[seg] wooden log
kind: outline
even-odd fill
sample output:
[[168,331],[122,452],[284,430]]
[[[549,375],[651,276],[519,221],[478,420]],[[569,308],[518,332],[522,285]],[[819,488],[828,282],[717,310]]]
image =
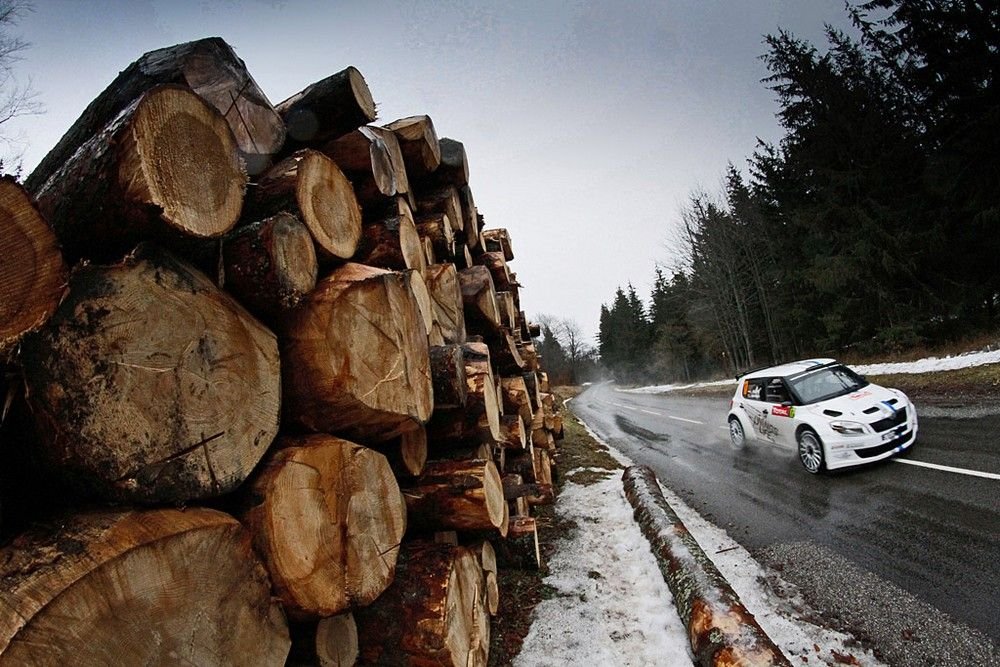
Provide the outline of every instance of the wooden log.
[[75,515],[20,536],[0,552],[0,665],[113,665],[124,664],[267,665],[282,664],[289,650],[288,630],[280,606],[272,599],[266,573],[252,551],[248,535],[234,518],[213,510],[192,507],[186,510],[108,511]]
[[539,386],[538,373],[532,370],[526,370],[522,375],[531,403],[532,415],[541,405],[540,393],[538,387]]
[[230,230],[239,218],[247,179],[231,131],[221,114],[188,89],[177,86],[158,86],[135,100],[79,147],[53,174],[32,192],[43,217],[52,225],[70,263],[82,257],[103,260],[117,260],[142,240],[177,245],[188,239],[216,238]]
[[507,449],[523,450],[526,446],[527,442],[527,435],[525,425],[522,416],[516,412],[512,414],[505,414],[501,416],[501,435],[500,442],[501,446]]
[[519,516],[528,516],[530,511],[525,494],[519,493],[519,490],[525,486],[522,475],[514,473],[507,473],[502,476],[502,481],[504,488],[505,497],[508,502],[510,521]]
[[468,382],[466,374],[466,367],[462,347],[456,344],[442,346],[431,346],[430,351],[430,361],[434,391],[434,410],[465,408],[468,392]]
[[467,343],[462,346],[467,382],[467,397],[464,409],[444,410],[436,410],[428,424],[428,434],[432,442],[452,445],[467,440],[490,443],[498,441],[501,436],[500,425],[500,398],[490,362],[489,348],[484,343]]
[[277,105],[276,109],[287,126],[289,147],[312,146],[335,139],[373,121],[376,116],[375,104],[368,86],[360,72],[353,66],[314,83]]
[[429,214],[417,217],[415,221],[418,232],[421,236],[430,239],[436,257],[451,260],[455,254],[455,243],[452,226],[446,214]]
[[541,337],[541,325],[537,323],[529,323],[528,325],[530,336],[533,338],[537,338]]
[[464,309],[462,295],[458,272],[453,264],[435,264],[427,267],[424,273],[425,280],[431,299],[436,321],[445,342],[460,344],[465,342],[466,336]]
[[311,234],[322,259],[348,259],[356,253],[361,235],[361,212],[350,183],[336,164],[325,155],[315,150],[303,150],[294,153],[269,169],[249,191],[244,214],[245,218],[258,219],[284,211],[294,213]]
[[292,214],[284,212],[240,228],[225,237],[222,243],[223,286],[254,314],[264,319],[271,319],[296,306],[316,285],[318,267],[313,238],[308,229]]
[[526,370],[541,371],[541,366],[540,359],[535,347],[534,344],[525,344],[520,349],[520,355],[524,362],[524,367]]
[[499,252],[503,255],[504,259],[508,262],[514,259],[510,237],[506,229],[500,228],[498,229],[483,230],[482,237],[484,244],[484,250],[487,252]]
[[[507,291],[498,291],[497,294],[498,307],[500,311],[502,326],[510,330],[512,334],[517,333],[517,311],[514,306],[513,296],[511,292]],[[516,342],[518,336],[514,336]]]
[[292,650],[286,665],[293,667],[353,667],[357,662],[359,655],[359,649],[357,628],[352,612],[347,612],[322,619],[314,623],[302,623],[292,629]]
[[520,375],[527,367],[527,362],[522,358],[517,344],[509,330],[502,326],[496,331],[487,331],[491,344],[491,348],[494,352],[494,363],[499,372],[506,375]]
[[420,530],[456,530],[463,531],[500,529],[504,519],[504,499],[501,479],[494,463],[487,459],[467,460],[437,460],[428,462],[419,478],[403,487],[403,496],[406,502],[408,521],[411,527]]
[[421,236],[421,241],[424,253],[426,266],[430,266],[438,263],[436,253],[434,249],[432,240],[426,236]]
[[[484,266],[489,270],[492,277],[495,289],[498,292],[510,291],[512,287],[512,281],[503,253],[499,252],[486,252],[479,255],[476,259],[476,263]],[[511,298],[513,302],[513,294]]]
[[549,452],[545,449],[537,447],[533,447],[532,452],[534,464],[535,482],[540,485],[546,485],[551,487],[552,483],[551,462]]
[[25,380],[46,458],[57,467],[56,472],[108,497],[141,502],[180,502],[227,493],[240,485],[268,448],[278,429],[280,382],[278,347],[274,335],[201,274],[165,252],[144,247],[116,266],[81,266],[71,276],[69,293],[47,325],[21,343]]
[[405,163],[406,169],[413,180],[422,180],[438,168],[441,160],[441,153],[440,144],[432,121],[429,116],[420,115],[400,119],[388,124],[386,128],[394,133],[399,143]]
[[649,541],[661,571],[673,595],[676,608],[686,628],[691,649],[699,666],[738,664],[787,667],[791,664],[767,635],[750,612],[744,606],[729,584],[687,530],[663,496],[655,475],[646,466],[630,466],[623,474],[624,494],[634,508],[634,516],[643,533]]
[[533,443],[528,442],[526,449],[523,451],[512,450],[508,452],[505,469],[505,474],[516,474],[521,476],[525,483],[536,483]]
[[8,175],[0,178],[0,255],[3,259],[0,263],[0,358],[4,351],[12,349],[23,335],[38,328],[52,315],[64,293],[68,272],[54,233],[35,208],[26,192]]
[[467,327],[479,333],[497,330],[501,325],[501,319],[494,286],[489,270],[482,266],[474,266],[467,269],[463,269],[458,272],[460,289],[462,294],[465,318]]
[[362,664],[384,665],[449,665],[457,667],[481,667],[486,665],[489,646],[489,628],[488,615],[481,592],[482,570],[475,556],[465,547],[429,542],[414,542],[404,545],[401,550],[395,581],[374,603],[355,612]]
[[326,434],[299,436],[279,439],[278,448],[250,483],[251,504],[242,517],[271,576],[275,592],[288,614],[297,618],[319,618],[341,613],[355,606],[370,604],[392,581],[399,544],[406,529],[406,509],[387,460],[378,452]]
[[414,269],[421,270],[425,267],[425,258],[422,244],[409,207],[403,200],[398,200],[398,208],[390,216],[373,223],[367,223],[363,226],[361,240],[354,258],[356,262],[387,269],[398,270]]
[[505,540],[496,541],[495,545],[498,567],[512,569],[539,569],[542,565],[542,559],[539,547],[536,519],[532,517],[522,516],[511,517],[509,531]]
[[72,157],[74,153],[135,100],[159,84],[177,84],[187,87],[223,115],[251,174],[259,173],[284,143],[285,133],[284,124],[265,95],[247,71],[244,64],[226,42],[216,37],[191,42],[148,52],[126,68],[88,106],[56,145],[41,161],[25,181],[26,189],[35,193]]
[[464,143],[448,138],[439,138],[440,162],[436,170],[430,174],[429,179],[432,184],[439,186],[452,185],[459,189],[468,184],[469,180],[469,169]]
[[431,299],[423,274],[421,270],[414,269],[403,272],[408,286],[416,300],[425,331],[430,333],[434,324],[434,312]]
[[[418,214],[425,215],[435,213],[443,214],[447,216],[452,227],[453,232],[457,234],[464,231],[464,215],[458,191],[454,186],[446,186],[442,188],[433,189],[427,192],[422,192],[416,197]],[[464,243],[464,235],[461,239]]]
[[386,442],[377,444],[374,448],[386,457],[396,478],[401,479],[420,475],[426,463],[428,454],[428,441],[426,428],[422,426],[406,432],[399,436]]
[[364,208],[380,209],[384,207],[389,199],[402,196],[412,208],[414,204],[400,148],[393,132],[373,126],[364,126],[337,139],[322,145],[321,150],[335,161],[354,183],[356,193]]
[[544,428],[533,431],[532,438],[533,445],[537,449],[542,449],[552,451],[555,449],[555,443],[554,438],[550,430]]
[[459,197],[462,209],[463,222],[462,225],[465,232],[465,236],[466,244],[470,250],[476,250],[481,247],[481,241],[478,220],[478,213],[472,192],[467,184],[459,188]]
[[516,377],[501,377],[500,381],[502,390],[502,403],[505,414],[518,414],[524,423],[530,423],[534,417],[532,412],[530,398],[523,376]]
[[468,547],[477,558],[482,569],[484,577],[483,583],[486,608],[491,616],[496,616],[499,610],[499,591],[497,575],[497,566],[495,550],[489,540],[484,540]]
[[284,320],[282,341],[284,414],[288,424],[309,431],[335,433],[364,442],[386,441],[428,421],[433,408],[433,393],[426,333],[418,306],[405,275],[349,262],[319,282],[316,289]]
[[563,419],[562,414],[558,413],[553,416],[551,432],[555,440],[562,440],[564,436]]

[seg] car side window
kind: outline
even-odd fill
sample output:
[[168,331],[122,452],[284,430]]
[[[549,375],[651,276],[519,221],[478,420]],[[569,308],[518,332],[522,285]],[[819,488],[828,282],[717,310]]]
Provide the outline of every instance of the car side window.
[[780,404],[790,401],[790,396],[782,378],[773,378],[768,380],[764,390],[764,400],[769,403],[773,403]]
[[763,401],[767,378],[756,378],[745,380],[743,390],[743,396],[749,400]]

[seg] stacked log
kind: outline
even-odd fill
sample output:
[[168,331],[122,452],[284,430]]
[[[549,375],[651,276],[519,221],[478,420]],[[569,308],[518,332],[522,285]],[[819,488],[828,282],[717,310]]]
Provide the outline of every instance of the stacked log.
[[[360,71],[347,67],[273,107],[226,42],[215,38],[149,52],[130,66],[93,102],[21,188],[9,178],[0,181],[0,368],[4,415],[13,401],[24,418],[0,421],[6,477],[20,482],[0,491],[0,501],[21,514],[0,526],[0,608],[0,664],[128,663],[257,664],[487,664],[490,615],[497,613],[504,566],[540,566],[532,506],[551,501],[552,456],[560,423],[531,347],[507,230],[485,230],[472,195],[468,157],[463,143],[438,137],[430,117],[417,115],[377,127],[374,102]],[[9,457],[13,441],[31,456]],[[43,490],[47,502],[34,502],[32,490]]]

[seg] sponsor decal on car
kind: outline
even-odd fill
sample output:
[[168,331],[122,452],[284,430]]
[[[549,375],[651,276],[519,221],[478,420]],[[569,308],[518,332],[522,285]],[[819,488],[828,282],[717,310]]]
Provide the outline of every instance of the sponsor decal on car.
[[795,409],[790,406],[776,405],[771,408],[771,414],[782,417],[794,417]]
[[768,413],[764,410],[760,410],[747,406],[743,406],[750,420],[753,427],[762,437],[773,441],[778,432],[777,427],[770,423],[768,419]]
[[868,390],[864,390],[850,395],[849,398],[852,400],[857,400],[867,396],[871,396],[872,392]]

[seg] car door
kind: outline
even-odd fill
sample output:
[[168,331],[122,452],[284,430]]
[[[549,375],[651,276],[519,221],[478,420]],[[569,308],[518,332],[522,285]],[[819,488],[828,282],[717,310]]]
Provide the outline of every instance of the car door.
[[778,432],[773,423],[773,419],[770,413],[772,406],[766,400],[766,387],[771,378],[753,378],[745,381],[742,404],[743,408],[751,427],[751,435],[758,440],[774,442]]
[[772,441],[788,447],[795,446],[795,432],[798,421],[795,417],[795,407],[792,403],[790,393],[782,378],[771,378],[766,386],[764,395],[770,420],[770,429],[774,431],[774,437]]

